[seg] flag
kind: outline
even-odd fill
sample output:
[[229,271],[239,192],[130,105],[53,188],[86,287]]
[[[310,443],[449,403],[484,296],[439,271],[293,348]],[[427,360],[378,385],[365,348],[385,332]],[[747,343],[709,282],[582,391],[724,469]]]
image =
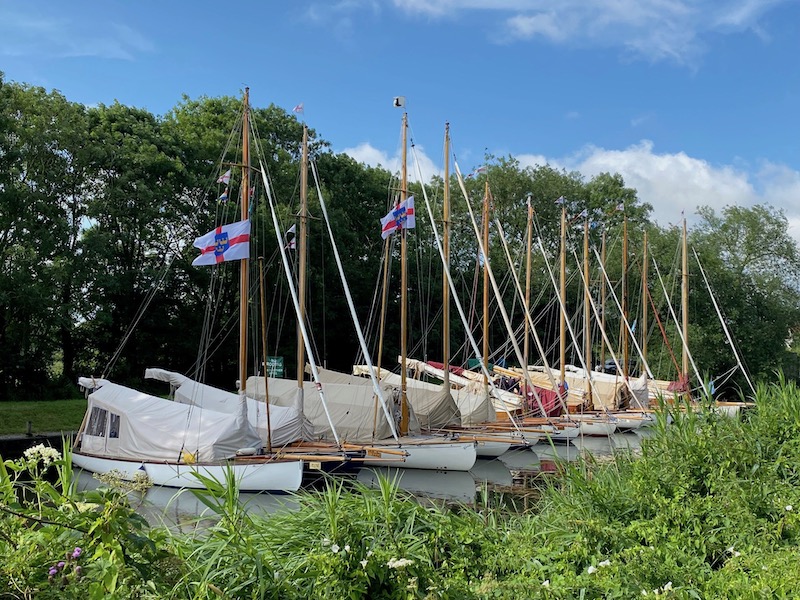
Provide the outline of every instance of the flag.
[[588,210],[586,209],[584,209],[578,216],[577,218],[587,218],[588,216]]
[[227,185],[229,183],[231,176],[231,169],[228,169],[225,173],[218,178],[217,183],[223,183]]
[[249,258],[250,220],[244,220],[219,227],[204,235],[195,239],[193,245],[201,250],[201,254],[193,261],[192,266],[205,265],[213,265],[224,261],[239,260]]
[[411,196],[398,205],[385,216],[381,220],[381,236],[384,240],[396,230],[403,229],[415,228],[415,221],[414,198]]
[[468,179],[476,177],[481,174],[487,173],[488,169],[485,165],[476,169],[468,175],[467,176]]
[[616,211],[624,211],[625,205],[624,207],[624,202],[620,202],[616,207]]
[[228,195],[229,193],[228,187],[227,186],[221,195],[218,199],[219,202],[227,201],[229,197]]
[[398,97],[394,97],[393,100],[393,106],[396,107],[405,107],[405,104],[406,100],[404,96],[400,96]]
[[[284,237],[285,243],[285,247],[292,250],[296,249],[296,224],[293,224],[285,233]],[[291,240],[289,238],[290,233],[293,236]]]
[[304,102],[303,104],[302,102],[298,104],[292,109],[294,113],[303,114],[304,114]]
[[566,201],[564,197],[565,196],[560,196],[557,200],[556,198],[555,204],[559,205],[563,205]]

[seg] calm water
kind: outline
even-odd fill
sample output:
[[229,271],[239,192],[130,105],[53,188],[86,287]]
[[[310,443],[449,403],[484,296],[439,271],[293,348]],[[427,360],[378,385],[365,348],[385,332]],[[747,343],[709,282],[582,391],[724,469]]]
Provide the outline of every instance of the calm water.
[[[543,478],[556,473],[559,461],[574,461],[585,452],[599,458],[613,456],[616,451],[639,450],[642,434],[629,432],[615,434],[609,437],[583,437],[568,443],[551,444],[540,442],[529,449],[513,449],[494,459],[479,459],[470,472],[453,472],[377,467],[363,467],[354,474],[345,475],[369,487],[377,486],[379,474],[397,480],[398,486],[424,501],[445,501],[473,505],[480,494],[487,491],[513,499],[517,497],[527,506],[527,496],[533,494]],[[131,492],[129,496],[132,506],[153,525],[165,525],[176,530],[186,532],[195,528],[207,526],[214,515],[191,491],[155,486],[143,494]],[[240,497],[247,510],[255,514],[268,514],[281,510],[291,510],[298,505],[291,493],[285,495],[242,493]],[[100,485],[89,473],[81,472],[79,476],[79,487],[86,490]]]

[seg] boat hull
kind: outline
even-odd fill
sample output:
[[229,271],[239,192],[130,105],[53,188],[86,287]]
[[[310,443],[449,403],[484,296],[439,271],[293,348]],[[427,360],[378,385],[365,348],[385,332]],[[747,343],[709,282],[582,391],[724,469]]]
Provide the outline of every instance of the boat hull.
[[195,474],[216,479],[224,483],[228,471],[232,472],[238,484],[240,491],[253,492],[269,491],[274,492],[284,492],[297,491],[302,483],[303,471],[303,460],[249,461],[245,463],[213,464],[203,464],[193,465],[169,463],[160,463],[99,457],[78,452],[73,452],[72,459],[74,465],[91,472],[101,474],[117,471],[123,480],[130,481],[134,479],[137,473],[144,472],[154,485],[178,488],[186,488],[201,489],[205,487]]
[[410,443],[372,445],[368,448],[365,462],[366,466],[381,466],[428,470],[459,471],[469,471],[475,463],[477,456],[477,451],[475,442],[424,443],[414,442]]

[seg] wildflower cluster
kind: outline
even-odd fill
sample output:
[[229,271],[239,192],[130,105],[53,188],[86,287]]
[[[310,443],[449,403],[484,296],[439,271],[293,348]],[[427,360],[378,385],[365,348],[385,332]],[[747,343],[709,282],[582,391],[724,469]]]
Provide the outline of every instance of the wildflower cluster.
[[24,451],[24,456],[27,461],[36,464],[42,461],[44,467],[48,467],[52,463],[61,459],[61,455],[59,451],[53,447],[42,444],[39,444]]
[[82,566],[77,562],[82,553],[81,547],[75,547],[74,550],[66,552],[65,559],[51,566],[48,571],[48,580],[52,585],[65,586],[72,580],[77,581],[82,577]]

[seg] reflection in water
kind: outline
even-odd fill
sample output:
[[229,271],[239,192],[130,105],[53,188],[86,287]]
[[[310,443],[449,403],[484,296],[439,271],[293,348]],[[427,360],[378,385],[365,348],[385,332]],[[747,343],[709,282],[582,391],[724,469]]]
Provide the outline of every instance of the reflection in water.
[[489,484],[499,486],[510,487],[513,483],[513,478],[508,466],[502,461],[497,458],[489,459],[483,459],[479,458],[475,463],[470,472],[475,480],[476,484]]
[[[200,528],[207,527],[216,520],[216,514],[189,490],[158,486],[153,486],[144,493],[133,491],[127,493],[128,500],[133,508],[148,521],[151,526],[162,526],[184,533]],[[289,495],[274,495],[266,493],[240,493],[240,502],[252,514],[269,514],[284,509],[295,509],[298,504],[296,499]],[[102,485],[98,480],[94,479],[91,473],[76,468],[79,491],[95,489]]]
[[[616,433],[609,437],[580,436],[570,443],[549,443],[542,440],[532,448],[510,449],[497,458],[479,458],[469,472],[440,471],[378,467],[362,467],[355,476],[356,480],[369,487],[375,488],[378,484],[378,474],[398,482],[398,486],[419,498],[435,499],[473,505],[482,500],[478,490],[494,493],[494,497],[513,510],[527,510],[534,501],[542,484],[542,477],[559,473],[561,463],[574,461],[587,453],[600,459],[628,451],[640,452],[645,427],[634,432]],[[184,533],[207,527],[216,520],[216,515],[190,491],[154,486],[145,493],[128,492],[130,504],[153,525],[162,526]],[[282,510],[297,509],[298,501],[293,495],[241,493],[240,500],[251,514],[270,514]],[[102,485],[89,473],[76,469],[79,490],[93,489]],[[324,478],[321,482],[306,484],[306,489],[319,489],[319,484],[324,485]]]
[[369,487],[374,488],[378,486],[378,477],[381,476],[392,481],[396,480],[399,487],[416,496],[439,499],[468,504],[474,504],[476,496],[476,485],[475,480],[469,472],[457,471],[444,471],[383,467],[362,467],[357,474],[357,481]]

